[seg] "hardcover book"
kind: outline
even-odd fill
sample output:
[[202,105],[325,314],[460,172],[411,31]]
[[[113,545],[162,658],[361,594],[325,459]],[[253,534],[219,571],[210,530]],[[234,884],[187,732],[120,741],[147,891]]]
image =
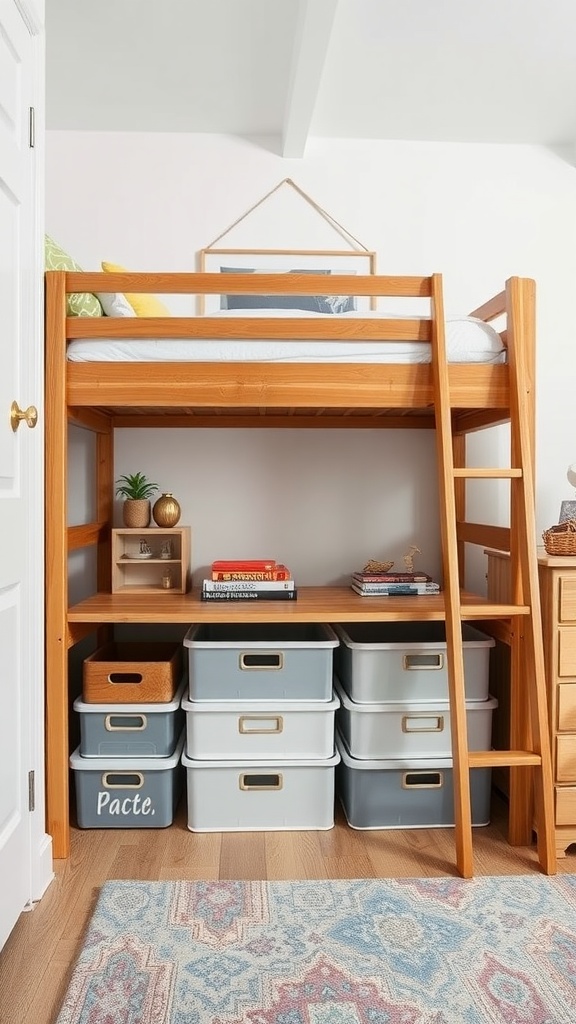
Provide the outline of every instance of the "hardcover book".
[[287,567],[281,564],[277,564],[273,569],[269,570],[239,571],[230,571],[212,570],[212,581],[264,581],[287,580],[291,578],[291,574]]
[[352,585],[364,590],[367,589],[378,591],[408,586],[419,587],[417,588],[436,590],[440,589],[439,583],[435,581],[400,581],[378,582],[362,582],[352,579]]
[[438,594],[441,591],[439,585],[435,583],[402,583],[359,586],[353,582],[351,589],[361,596],[390,596]]
[[352,579],[360,583],[364,582],[369,583],[382,582],[389,583],[400,582],[404,583],[411,582],[431,582],[432,578],[429,574],[421,572],[406,573],[400,572],[395,573],[393,572],[375,574],[363,572],[353,572]]
[[201,601],[232,601],[279,600],[295,600],[297,596],[297,590],[252,590],[207,591],[203,589],[201,593]]
[[203,590],[209,592],[220,592],[244,590],[259,590],[263,591],[286,590],[295,590],[295,580],[289,579],[284,581],[278,580],[241,580],[219,581],[208,579],[203,580]]
[[274,569],[278,563],[273,559],[267,559],[265,560],[217,560],[212,562],[211,567],[212,571],[268,571]]

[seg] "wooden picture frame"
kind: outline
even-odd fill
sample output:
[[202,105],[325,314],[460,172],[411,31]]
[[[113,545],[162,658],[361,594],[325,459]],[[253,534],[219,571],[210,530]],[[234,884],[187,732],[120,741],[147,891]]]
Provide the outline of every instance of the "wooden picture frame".
[[[321,250],[206,248],[199,252],[199,272],[225,272],[286,273],[295,272],[325,274],[328,278],[330,274],[347,274],[372,275],[376,273],[376,253],[368,250]],[[307,311],[330,313],[334,312],[365,311],[375,308],[375,299],[367,296],[330,296],[328,289],[323,296],[306,296],[304,302],[298,305],[299,296],[282,296],[283,308],[302,308],[304,316]],[[274,300],[279,297],[262,296],[262,305],[258,301],[258,296],[228,296],[217,294],[198,297],[198,311],[200,315],[212,315],[226,309],[235,308],[241,316],[243,308],[261,308],[274,307]]]

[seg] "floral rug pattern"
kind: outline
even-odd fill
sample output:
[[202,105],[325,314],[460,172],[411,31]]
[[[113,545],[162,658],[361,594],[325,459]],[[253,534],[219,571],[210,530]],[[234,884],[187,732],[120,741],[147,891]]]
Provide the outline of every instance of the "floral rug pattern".
[[411,879],[274,882],[207,881],[171,882],[115,881],[105,883],[56,1024],[576,1024],[576,877],[532,875],[471,879]]

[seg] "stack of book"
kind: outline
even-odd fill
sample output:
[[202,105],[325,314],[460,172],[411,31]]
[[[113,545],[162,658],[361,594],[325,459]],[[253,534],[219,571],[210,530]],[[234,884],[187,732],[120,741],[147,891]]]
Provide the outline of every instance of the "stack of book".
[[438,594],[441,586],[426,573],[418,571],[410,572],[396,572],[368,573],[361,570],[352,574],[351,581],[351,588],[361,596],[390,596]]
[[205,601],[215,601],[296,600],[297,594],[294,579],[286,566],[273,560],[222,560],[211,563],[211,578],[203,580],[201,599]]

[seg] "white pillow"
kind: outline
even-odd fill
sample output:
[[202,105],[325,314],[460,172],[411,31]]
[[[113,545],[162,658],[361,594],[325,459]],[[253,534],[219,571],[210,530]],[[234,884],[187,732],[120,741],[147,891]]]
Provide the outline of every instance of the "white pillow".
[[96,293],[101,304],[105,315],[115,317],[133,317],[137,315],[123,293]]

